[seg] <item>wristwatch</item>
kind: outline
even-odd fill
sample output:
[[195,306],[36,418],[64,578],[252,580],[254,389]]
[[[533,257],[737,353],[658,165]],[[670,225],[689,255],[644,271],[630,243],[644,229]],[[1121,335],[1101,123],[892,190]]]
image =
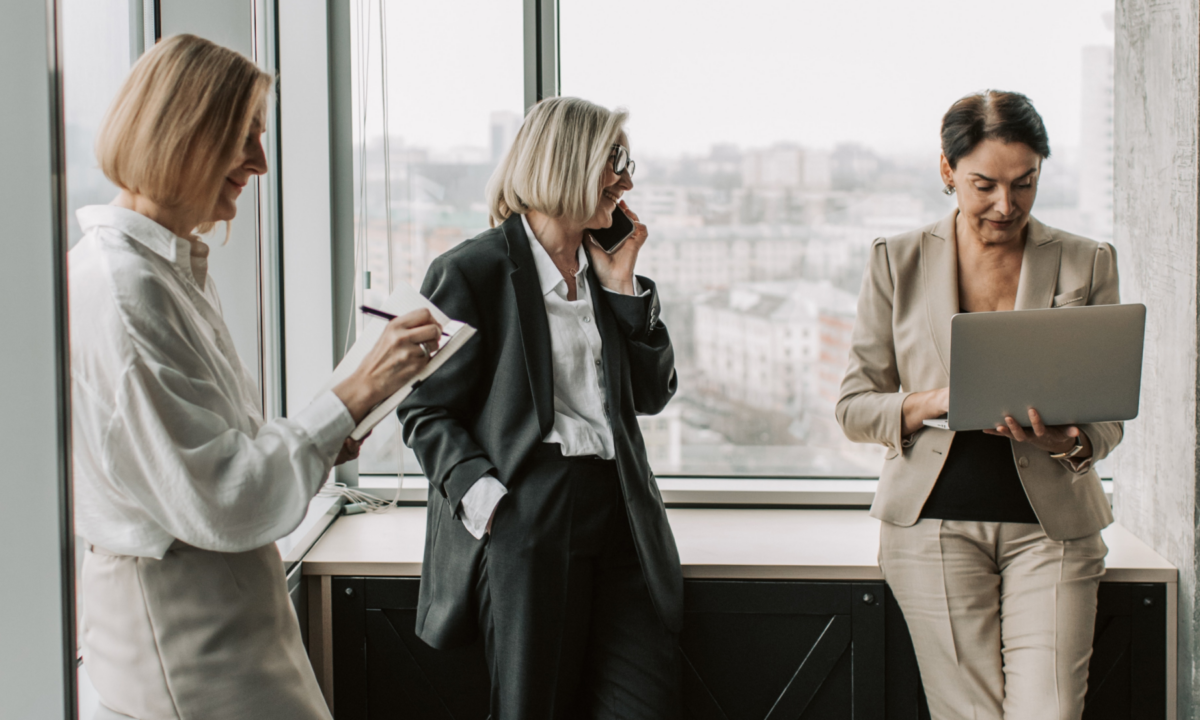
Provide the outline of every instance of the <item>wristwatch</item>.
[[1073,458],[1082,451],[1083,447],[1081,436],[1076,436],[1073,448],[1068,451],[1061,453],[1051,453],[1050,457],[1054,459],[1062,459]]

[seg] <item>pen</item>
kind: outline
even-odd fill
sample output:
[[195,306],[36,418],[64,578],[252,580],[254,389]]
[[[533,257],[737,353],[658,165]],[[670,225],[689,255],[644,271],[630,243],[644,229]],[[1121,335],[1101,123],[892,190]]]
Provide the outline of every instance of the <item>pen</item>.
[[390,321],[396,319],[397,316],[362,304],[359,309],[364,313],[385,319]]
[[[365,305],[361,305],[360,309],[363,313],[382,318],[388,320],[388,321],[396,319],[397,316]],[[449,334],[443,330],[441,333],[442,337],[449,337]]]

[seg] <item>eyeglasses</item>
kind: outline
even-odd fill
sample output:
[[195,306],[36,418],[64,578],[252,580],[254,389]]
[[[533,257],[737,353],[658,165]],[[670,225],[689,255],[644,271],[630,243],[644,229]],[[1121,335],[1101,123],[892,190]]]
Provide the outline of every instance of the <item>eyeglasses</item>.
[[619,175],[627,171],[630,176],[634,174],[636,166],[636,162],[629,158],[629,151],[623,146],[614,144],[612,147],[613,151],[612,158],[612,167],[615,174]]

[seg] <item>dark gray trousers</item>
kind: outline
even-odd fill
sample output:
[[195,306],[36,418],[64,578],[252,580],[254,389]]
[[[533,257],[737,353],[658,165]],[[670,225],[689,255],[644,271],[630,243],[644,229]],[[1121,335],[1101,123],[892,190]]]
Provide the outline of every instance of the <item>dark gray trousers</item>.
[[491,675],[491,720],[623,719],[674,720],[680,716],[680,671],[676,636],[665,629],[653,605],[641,569],[625,509],[615,463],[594,458],[562,458],[557,445],[540,448],[529,469],[498,506],[484,553],[477,592],[485,650]]

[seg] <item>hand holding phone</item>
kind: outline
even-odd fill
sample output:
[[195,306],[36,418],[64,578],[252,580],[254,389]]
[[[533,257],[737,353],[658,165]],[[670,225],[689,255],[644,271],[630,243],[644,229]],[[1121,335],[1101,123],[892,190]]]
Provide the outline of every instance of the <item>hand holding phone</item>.
[[608,228],[592,229],[586,230],[595,242],[607,253],[611,255],[617,251],[622,245],[635,231],[635,226],[632,220],[625,214],[620,205],[616,205],[612,213],[612,222]]
[[[603,287],[622,294],[633,295],[635,288],[634,271],[639,253],[647,238],[648,234],[646,227],[623,200],[614,212],[614,228],[617,224],[618,212],[624,221],[629,223],[630,230],[613,232],[611,227],[600,231],[589,229],[590,245],[606,252],[589,252],[595,270]],[[602,239],[615,243],[607,247],[602,243]],[[596,233],[600,234],[602,238],[596,238]]]

